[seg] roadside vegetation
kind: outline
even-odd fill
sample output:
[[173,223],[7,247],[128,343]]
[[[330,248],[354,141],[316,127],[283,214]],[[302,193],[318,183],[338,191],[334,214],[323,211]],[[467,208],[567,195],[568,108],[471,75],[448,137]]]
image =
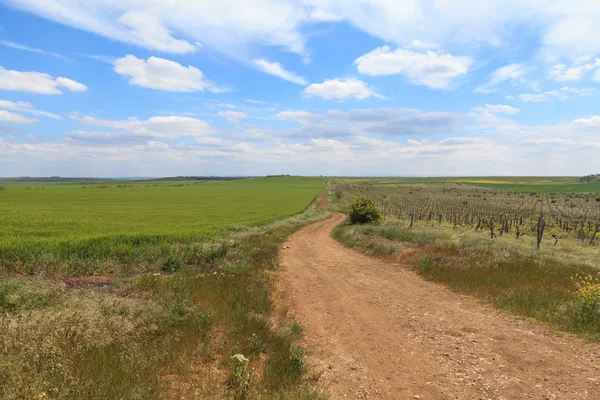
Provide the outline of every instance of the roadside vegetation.
[[[285,310],[275,311],[271,299],[273,283],[268,272],[276,268],[278,249],[287,236],[302,226],[325,217],[328,213],[307,206],[325,185],[322,180],[293,178],[268,178],[273,180],[246,181],[205,183],[181,187],[158,187],[160,198],[152,197],[152,186],[114,189],[113,196],[132,191],[122,199],[102,195],[71,199],[61,190],[78,193],[104,193],[103,189],[50,188],[46,184],[44,192],[67,202],[78,211],[83,221],[78,225],[74,214],[64,217],[88,236],[82,241],[73,241],[71,232],[61,232],[60,205],[26,197],[32,190],[10,198],[11,205],[2,204],[5,209],[18,210],[17,218],[3,217],[13,235],[23,223],[25,247],[14,249],[15,242],[0,236],[4,259],[0,273],[0,398],[123,399],[163,398],[314,399],[319,398],[311,386],[318,377],[304,361],[304,350],[297,344],[303,329]],[[36,208],[47,204],[45,211],[58,220],[39,230],[56,233],[34,258],[28,258],[24,249],[40,247],[33,232],[35,222],[24,217],[44,214],[25,205]],[[106,237],[107,246],[85,248],[84,244],[94,240],[94,222],[103,236],[109,228],[100,223],[111,211],[120,216],[121,199],[129,212],[114,237]],[[158,221],[141,220],[146,212],[155,217],[152,202],[169,216]],[[159,230],[162,223],[165,235],[143,237],[144,228]],[[102,251],[120,242],[125,257]],[[3,195],[17,189],[10,185]],[[136,201],[134,192],[145,201]],[[210,227],[202,230],[203,221]],[[144,210],[135,211],[143,203]]]
[[[525,195],[461,185],[437,184],[374,186],[338,184],[332,189],[338,193],[329,204],[347,212],[353,199],[370,196],[387,219],[384,225],[344,223],[334,230],[333,235],[336,239],[367,254],[409,266],[426,279],[442,283],[457,292],[475,297],[502,309],[541,321],[556,329],[572,332],[595,341],[600,341],[600,248],[596,228],[600,214],[600,204],[595,193],[583,194],[561,193]],[[543,234],[539,241],[540,213],[545,223]]]

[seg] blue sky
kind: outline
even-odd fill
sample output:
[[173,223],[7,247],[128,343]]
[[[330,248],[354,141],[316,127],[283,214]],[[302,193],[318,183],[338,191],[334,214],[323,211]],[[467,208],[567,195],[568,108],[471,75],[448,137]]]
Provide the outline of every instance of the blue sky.
[[130,176],[298,174],[313,175],[578,175],[600,172],[600,4],[586,0],[407,1],[367,0],[177,0],[0,0],[0,176]]

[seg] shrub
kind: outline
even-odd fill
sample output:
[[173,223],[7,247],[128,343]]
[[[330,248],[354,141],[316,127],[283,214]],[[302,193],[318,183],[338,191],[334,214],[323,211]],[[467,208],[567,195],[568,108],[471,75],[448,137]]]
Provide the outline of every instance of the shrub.
[[372,198],[365,196],[361,196],[351,203],[350,207],[351,209],[350,216],[350,220],[352,224],[373,223],[378,224],[383,222],[384,217],[380,210],[377,207],[375,202]]
[[335,196],[339,201],[343,196],[343,191],[341,190],[336,190],[335,192]]
[[162,269],[163,272],[171,273],[179,271],[184,265],[184,261],[181,257],[177,256],[170,255],[165,261],[163,264]]

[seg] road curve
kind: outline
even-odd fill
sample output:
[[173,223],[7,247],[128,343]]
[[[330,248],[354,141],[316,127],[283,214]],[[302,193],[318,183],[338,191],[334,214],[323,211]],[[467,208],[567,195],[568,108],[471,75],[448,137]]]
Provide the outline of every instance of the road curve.
[[310,360],[322,374],[318,386],[333,398],[404,399],[600,399],[600,346],[569,336],[560,336],[550,332],[541,325],[498,311],[452,292],[440,285],[425,281],[405,266],[386,264],[346,248],[330,237],[331,230],[346,218],[338,212],[329,218],[306,227],[289,237],[280,253],[280,268],[277,274],[277,300],[290,309],[305,327],[305,344],[309,350]]

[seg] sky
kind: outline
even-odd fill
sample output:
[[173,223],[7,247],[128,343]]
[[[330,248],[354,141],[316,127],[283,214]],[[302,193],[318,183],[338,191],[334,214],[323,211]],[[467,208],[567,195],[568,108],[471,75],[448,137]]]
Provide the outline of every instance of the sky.
[[160,177],[182,175],[265,175],[269,174],[391,176],[583,175],[600,172],[600,2],[585,0],[123,0],[0,0],[0,176]]

